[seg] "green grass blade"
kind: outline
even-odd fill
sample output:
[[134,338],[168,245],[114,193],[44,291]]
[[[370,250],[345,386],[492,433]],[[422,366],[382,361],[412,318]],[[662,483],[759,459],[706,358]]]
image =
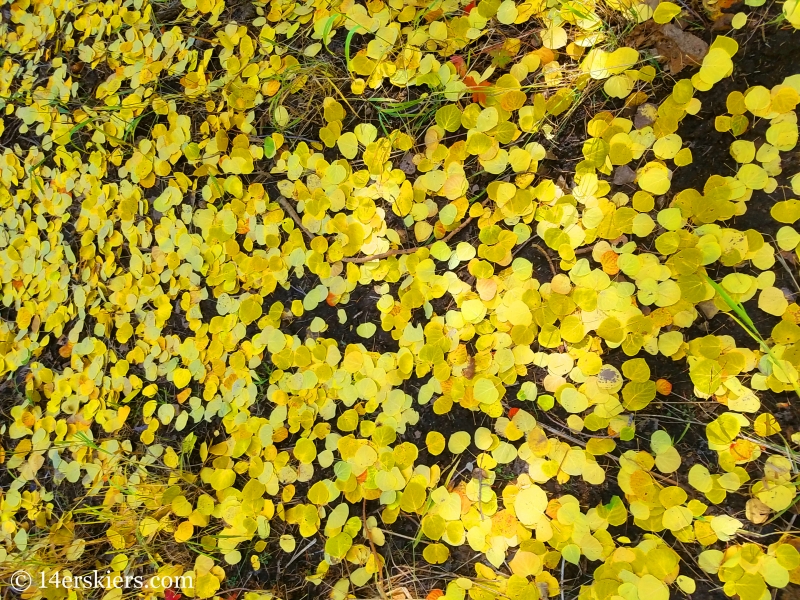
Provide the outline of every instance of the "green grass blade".
[[722,286],[706,275],[706,278],[709,283],[741,320],[746,325],[753,331],[756,331],[755,325],[752,321],[742,305],[732,299],[730,295],[726,292]]
[[[731,309],[734,314],[729,314],[759,345],[762,350],[768,357],[771,363],[773,369],[777,368],[783,370],[781,363],[763,337],[758,331],[742,304],[734,301],[726,291],[717,283],[707,276],[707,280]],[[795,393],[800,397],[800,382],[795,380],[790,382]]]
[[350,50],[350,45],[353,37],[355,33],[358,29],[363,29],[362,25],[358,25],[350,30],[348,32],[345,42],[345,55],[348,71],[352,71],[351,65]]
[[329,47],[328,42],[328,38],[330,33],[333,26],[334,21],[343,15],[340,13],[335,13],[329,17],[325,24],[323,28],[322,37],[323,44],[326,49],[329,53],[333,54]]

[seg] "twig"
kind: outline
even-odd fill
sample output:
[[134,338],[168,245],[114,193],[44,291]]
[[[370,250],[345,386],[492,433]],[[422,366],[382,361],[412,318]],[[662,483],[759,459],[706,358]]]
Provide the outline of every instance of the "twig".
[[[404,539],[415,542],[417,540],[412,537],[385,529],[377,528],[381,532]],[[428,543],[424,539],[422,543]]]
[[798,292],[800,292],[800,286],[794,276],[789,266],[786,261],[781,254],[780,250],[774,254],[778,260],[786,271],[794,284],[794,285]]
[[[541,422],[537,420],[537,424],[544,429],[567,440],[571,442],[579,445],[585,448],[587,444],[584,442],[551,426]],[[611,459],[618,460],[615,456],[611,455]]]
[[[386,258],[397,255],[413,253],[422,248],[429,247],[426,245],[409,248],[391,250],[380,254],[357,258],[353,257],[343,258],[341,262],[347,262],[356,264],[360,264]],[[441,240],[446,243],[473,221],[474,217],[470,216],[464,222]],[[485,207],[488,200],[484,200],[481,204],[482,207]]]
[[284,571],[301,555],[304,553],[312,546],[317,542],[316,538],[309,542],[301,551],[296,553],[286,565],[284,568]]
[[[478,54],[485,54],[503,46],[503,42],[500,42],[489,46],[479,51],[478,50]],[[517,39],[522,39],[531,35],[535,35],[539,30],[534,29],[529,31],[518,36]]]
[[[474,218],[473,216],[470,216],[460,225],[446,236],[442,241],[447,242],[456,235],[468,225],[471,223]],[[487,199],[481,203],[481,207],[485,208],[489,200]]]
[[298,214],[294,209],[284,197],[279,195],[277,199],[280,204],[284,209],[292,218],[301,230],[309,239],[313,239],[315,236],[303,225],[301,220]]
[[779,530],[771,532],[765,533],[758,533],[750,531],[742,530],[737,531],[737,535],[741,535],[745,537],[765,538],[777,535],[795,535],[800,534],[800,530],[792,530],[789,528],[785,530]]
[[413,253],[425,246],[414,246],[416,247],[401,249],[395,249],[380,254],[357,258],[353,257],[343,258],[341,262],[348,262],[358,264],[369,262],[397,255]]
[[557,275],[557,271],[551,258],[544,248],[538,244],[535,243],[531,245],[538,250],[546,259],[547,261],[553,276]]
[[[585,448],[587,444],[586,443],[542,422],[537,422],[537,424],[544,429],[569,441]],[[693,490],[687,490],[677,481],[652,471],[647,471],[651,476],[673,486],[679,487],[685,491],[690,495],[695,495]],[[611,454],[607,453],[602,456],[609,458],[618,463],[619,463],[619,458]],[[604,437],[599,439],[605,439]]]
[[[558,274],[552,259],[547,251],[539,244],[534,243],[530,244],[535,248],[546,258],[553,276]],[[574,250],[575,257],[593,252],[595,244]],[[519,252],[533,240],[533,235],[523,242],[512,252],[512,256],[516,256]]]
[[679,4],[686,10],[690,12],[695,18],[704,23],[706,21],[696,12],[694,10],[688,3],[683,0],[678,0]]

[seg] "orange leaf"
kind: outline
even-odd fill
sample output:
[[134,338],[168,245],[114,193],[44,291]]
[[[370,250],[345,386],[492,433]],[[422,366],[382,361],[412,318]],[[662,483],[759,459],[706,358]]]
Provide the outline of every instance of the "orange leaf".
[[665,379],[661,378],[656,381],[656,390],[659,394],[664,395],[669,395],[672,390],[672,384]]
[[555,55],[553,51],[545,47],[541,47],[533,51],[533,54],[539,56],[542,65],[545,65],[555,60]]
[[748,461],[752,459],[754,452],[760,447],[748,440],[739,439],[730,446],[730,452],[736,461]]
[[437,588],[432,590],[431,590],[427,596],[426,595],[426,600],[437,600],[442,597],[444,596],[444,594],[443,590]]
[[610,275],[616,275],[620,270],[617,264],[619,255],[615,252],[613,250],[609,250],[602,255],[600,261],[604,272]]
[[280,81],[272,80],[267,83],[266,91],[266,95],[270,97],[274,96],[279,91],[281,86]]
[[486,100],[486,93],[479,91],[483,88],[492,86],[487,80],[480,83],[475,82],[474,78],[470,76],[465,78],[463,81],[467,85],[467,89],[472,92],[472,96],[473,102],[484,104]]

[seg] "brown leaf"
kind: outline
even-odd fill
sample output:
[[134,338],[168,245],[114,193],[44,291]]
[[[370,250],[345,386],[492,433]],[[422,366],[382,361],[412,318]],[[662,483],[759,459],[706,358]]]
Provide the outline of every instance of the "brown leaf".
[[707,301],[704,301],[697,304],[697,308],[701,310],[708,321],[715,316],[719,311],[712,299]]
[[623,165],[616,168],[614,172],[614,176],[613,181],[615,185],[622,185],[626,184],[631,183],[636,180],[636,172],[631,169],[628,165]]
[[416,172],[416,165],[414,162],[414,154],[408,151],[402,158],[399,164],[399,168],[408,176],[413,176]]
[[713,23],[711,29],[714,32],[721,32],[728,31],[732,29],[732,22],[734,15],[729,13],[722,13]]
[[680,26],[674,23],[659,25],[651,21],[636,27],[632,33],[631,46],[641,49],[655,47],[662,61],[667,61],[671,73],[677,73],[687,66],[699,64],[705,56],[709,49],[708,44],[698,37],[682,30]]
[[708,52],[709,48],[708,44],[698,37],[682,30],[674,24],[669,23],[662,26],[655,32],[656,48],[660,55],[668,59],[670,72],[674,74],[679,72],[687,66],[699,65]]

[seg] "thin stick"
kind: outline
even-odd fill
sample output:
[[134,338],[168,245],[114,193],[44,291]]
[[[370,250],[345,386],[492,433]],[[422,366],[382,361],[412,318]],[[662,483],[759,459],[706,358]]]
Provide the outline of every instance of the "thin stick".
[[280,204],[284,209],[291,217],[304,234],[310,239],[313,239],[315,236],[303,225],[301,220],[299,216],[295,210],[283,196],[278,196],[277,199]]
[[[471,216],[460,225],[446,236],[442,241],[447,242],[456,235],[468,225],[469,225],[475,217]],[[488,202],[488,198],[481,203],[481,207],[485,208]]]
[[546,259],[548,263],[553,276],[556,276],[557,272],[553,262],[551,258],[544,248],[538,244],[535,243],[531,245],[538,250]]
[[[413,253],[422,248],[429,247],[426,245],[403,249],[395,249],[379,254],[360,258],[350,257],[341,259],[342,261],[357,264],[361,264],[397,255]],[[473,221],[474,217],[470,216],[460,225],[441,240],[446,243]],[[480,206],[485,207],[488,200],[485,200]]]
[[309,542],[301,551],[296,553],[292,558],[286,565],[284,568],[284,571],[301,555],[304,553],[312,546],[317,542],[316,538]]
[[[573,443],[577,444],[585,448],[587,444],[586,443],[542,422],[537,422],[538,426]],[[672,479],[651,471],[647,471],[651,476],[673,486],[679,487],[688,493],[691,492],[690,495],[694,495],[694,492],[690,490],[688,491],[678,482]],[[619,458],[609,453],[603,455],[618,463],[619,463]]]
[[[415,538],[402,534],[388,530],[379,528],[375,528],[384,533],[398,537],[414,542],[416,542]],[[420,540],[424,543],[429,543],[424,540]]]
[[380,254],[357,258],[353,257],[343,258],[341,262],[347,262],[357,264],[369,262],[397,255],[408,254],[415,252],[425,246],[414,246],[416,247],[401,249],[394,249]]
[[789,266],[786,261],[781,254],[779,250],[778,252],[774,253],[776,257],[786,271],[789,276],[794,284],[794,285],[798,292],[800,292],[800,286],[794,276]]
[[[540,253],[544,255],[547,260],[554,275],[557,273],[551,258],[548,252],[543,247],[538,244],[532,244],[533,247],[537,249]],[[580,248],[574,250],[574,254],[577,256],[592,253],[596,244],[591,244],[593,245]],[[512,252],[512,256],[516,256],[521,250],[533,240],[533,235],[523,242]]]

